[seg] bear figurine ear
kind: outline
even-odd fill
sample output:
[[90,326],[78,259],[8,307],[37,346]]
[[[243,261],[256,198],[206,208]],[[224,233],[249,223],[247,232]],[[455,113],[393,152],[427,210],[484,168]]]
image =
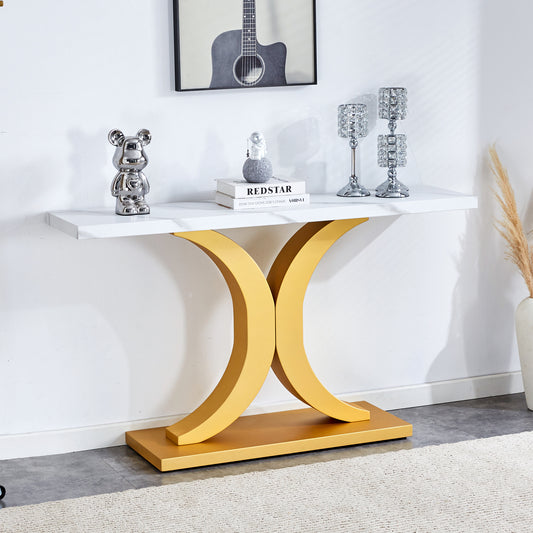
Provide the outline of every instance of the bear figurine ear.
[[109,142],[113,145],[118,147],[122,145],[125,139],[125,137],[123,133],[119,130],[118,129],[114,129],[109,132],[108,137]]
[[148,145],[151,141],[151,134],[149,130],[145,129],[142,129],[137,132],[137,136],[140,140],[143,145],[144,146]]

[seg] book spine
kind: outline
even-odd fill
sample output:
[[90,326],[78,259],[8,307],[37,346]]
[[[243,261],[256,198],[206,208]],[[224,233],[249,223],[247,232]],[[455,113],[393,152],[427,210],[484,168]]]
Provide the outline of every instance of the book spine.
[[299,194],[255,197],[249,198],[233,198],[227,195],[217,192],[215,199],[218,204],[237,210],[255,209],[277,207],[295,207],[310,204],[310,195],[305,193],[303,194]]
[[219,181],[217,187],[217,191],[235,198],[251,198],[259,196],[282,196],[294,194],[304,194],[306,189],[306,181],[301,181],[271,184],[267,183],[261,184],[250,183],[242,184],[239,183],[235,184]]

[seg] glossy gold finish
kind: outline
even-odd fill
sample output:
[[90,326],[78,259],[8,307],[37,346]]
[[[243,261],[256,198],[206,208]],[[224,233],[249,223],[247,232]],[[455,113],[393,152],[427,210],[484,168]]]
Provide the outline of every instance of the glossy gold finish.
[[166,430],[167,437],[175,443],[181,445],[201,442],[217,434],[237,419],[251,403],[259,391],[268,373],[273,358],[275,341],[274,306],[272,296],[263,274],[251,257],[238,245],[228,238],[214,231],[200,231],[174,234],[193,243],[203,250],[213,261],[224,276],[232,296],[234,316],[234,343],[232,353],[226,370],[217,386],[208,398],[193,412]]
[[408,437],[412,435],[412,425],[366,402],[361,402],[357,405],[371,413],[370,420],[350,423],[336,421],[312,409],[306,409],[240,417],[236,422],[214,437],[202,443],[185,446],[177,446],[166,438],[165,428],[158,428],[126,432],[126,443],[161,471],[167,471],[253,459],[372,442]]
[[305,293],[313,272],[324,254],[344,233],[369,219],[351,219],[326,222],[307,223],[286,244],[276,259],[267,278],[276,303],[276,353],[272,367],[278,378],[291,393],[310,406],[335,419],[349,422],[368,420],[370,415],[368,411],[357,406],[348,404],[336,398],[324,387],[312,370],[303,345],[303,305]]
[[[214,231],[200,231],[173,234],[195,244],[211,258],[226,280],[232,297],[234,316],[234,345],[228,365],[220,381],[211,394],[194,412],[169,427],[127,432],[126,443],[159,469],[165,471],[384,440],[407,437],[413,433],[411,425],[365,402],[350,404],[335,398],[321,383],[312,370],[303,346],[303,304],[306,290],[314,270],[324,254],[342,235],[368,219],[308,223],[295,233],[278,255],[266,279],[254,260],[239,246],[228,238]],[[271,366],[284,386],[299,399],[314,408],[252,416],[240,417],[258,393]]]

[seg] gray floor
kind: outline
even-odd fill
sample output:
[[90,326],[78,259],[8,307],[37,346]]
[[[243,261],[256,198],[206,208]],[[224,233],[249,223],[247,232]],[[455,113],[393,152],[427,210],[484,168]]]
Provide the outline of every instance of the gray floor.
[[511,395],[392,411],[396,415],[414,425],[414,434],[412,438],[273,458],[166,473],[161,473],[130,449],[123,446],[51,456],[0,461],[0,483],[6,487],[7,495],[0,503],[0,507],[16,506],[159,485],[279,468],[301,464],[327,461],[343,458],[487,437],[533,430],[533,412],[527,410],[524,394]]

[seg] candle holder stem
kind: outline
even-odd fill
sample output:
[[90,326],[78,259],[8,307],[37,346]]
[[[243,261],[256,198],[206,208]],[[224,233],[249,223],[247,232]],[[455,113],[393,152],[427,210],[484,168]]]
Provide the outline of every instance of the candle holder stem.
[[348,184],[338,191],[337,195],[343,197],[363,197],[370,196],[370,192],[360,184],[359,179],[356,174],[356,151],[359,143],[356,137],[350,137],[351,159],[351,173]]
[[351,146],[351,178],[355,179],[356,177],[356,148],[358,143],[355,139],[355,144]]

